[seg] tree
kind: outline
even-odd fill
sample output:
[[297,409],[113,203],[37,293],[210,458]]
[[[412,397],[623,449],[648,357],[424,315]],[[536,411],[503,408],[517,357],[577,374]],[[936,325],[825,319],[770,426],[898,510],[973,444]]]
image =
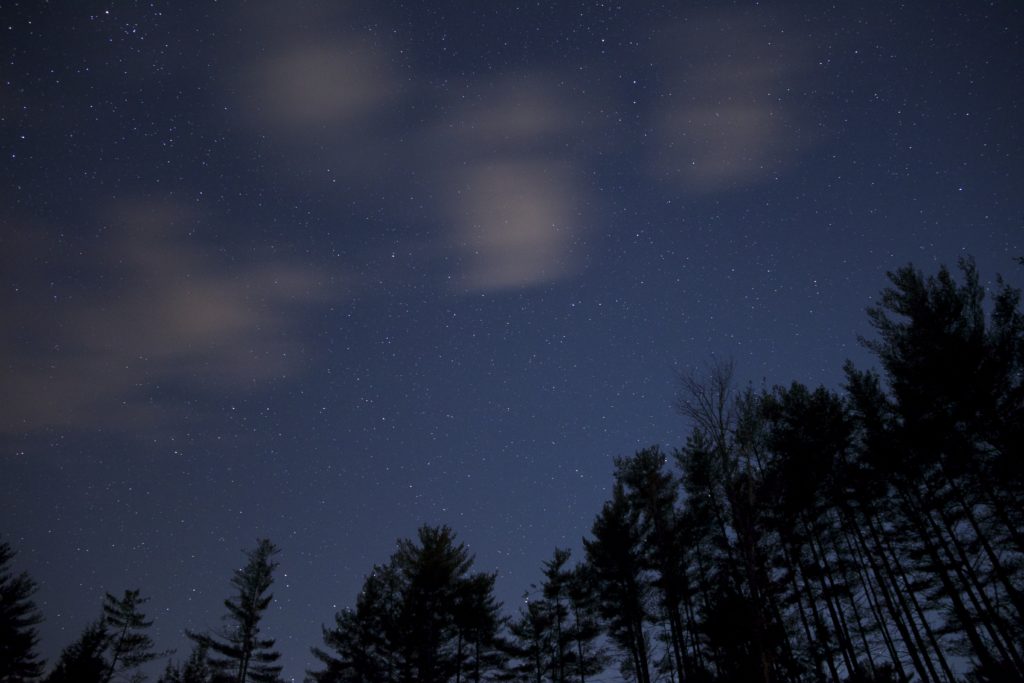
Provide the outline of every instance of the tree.
[[479,683],[485,670],[498,668],[502,665],[503,657],[497,645],[497,636],[501,624],[500,605],[494,597],[495,573],[476,573],[460,581],[456,593],[456,600],[453,607],[455,628],[457,632],[456,656],[457,660],[456,683],[467,681]]
[[556,548],[552,558],[544,562],[542,592],[546,608],[552,623],[552,678],[558,683],[564,683],[573,655],[571,645],[571,626],[569,618],[568,593],[569,571],[565,566],[570,556],[570,550]]
[[605,667],[605,652],[594,643],[602,632],[598,620],[595,587],[590,579],[591,574],[583,563],[571,569],[568,565],[571,554],[568,549],[556,548],[551,558],[543,563],[543,582],[524,596],[525,603],[516,619],[508,625],[513,639],[507,643],[507,653],[514,659],[510,670],[521,679],[537,680],[546,678],[554,683],[578,682],[586,683],[587,678],[601,672]]
[[586,563],[580,563],[567,575],[566,590],[573,623],[570,631],[573,653],[570,669],[571,675],[565,680],[585,683],[591,677],[599,674],[605,669],[607,661],[606,650],[598,643],[601,632],[597,602],[591,574]]
[[212,683],[212,673],[207,661],[207,649],[203,645],[195,644],[189,657],[182,666],[176,666],[170,661],[158,683]]
[[[757,663],[761,682],[772,683],[785,658],[786,640],[770,578],[762,492],[763,458],[757,397],[751,389],[738,393],[734,384],[734,368],[731,362],[714,363],[706,380],[689,374],[680,377],[681,389],[676,409],[692,422],[693,430],[684,448],[675,455],[683,471],[683,485],[690,509],[680,525],[694,532],[691,541],[705,588],[701,609],[708,619],[727,609],[744,616],[742,638],[737,630],[721,631],[735,651],[743,651],[743,661]],[[736,659],[727,648],[712,646],[719,675],[735,669]]]
[[105,595],[103,607],[103,623],[110,636],[109,654],[110,660],[104,680],[108,682],[118,675],[139,667],[162,655],[153,651],[153,642],[151,637],[143,631],[152,625],[152,621],[147,621],[144,614],[138,608],[149,599],[141,597],[139,590],[126,590],[122,598],[118,599],[109,593]]
[[454,609],[457,603],[460,588],[473,561],[464,545],[456,542],[452,531],[447,527],[422,527],[418,534],[418,543],[408,539],[399,540],[397,553],[391,558],[403,581],[403,592],[400,613],[399,643],[404,677],[423,683],[442,683],[455,675],[460,666],[457,649],[457,634]]
[[98,620],[87,627],[76,641],[63,650],[55,668],[46,679],[46,683],[102,683],[106,678],[106,674],[109,667],[104,655],[109,643],[109,639],[103,620]]
[[615,478],[624,488],[628,502],[633,508],[639,523],[644,566],[651,576],[651,585],[658,598],[658,618],[668,626],[667,650],[663,658],[668,668],[673,671],[677,680],[686,680],[687,635],[682,611],[688,594],[684,565],[684,550],[677,527],[679,521],[676,509],[678,482],[665,468],[667,459],[657,445],[637,452],[630,458],[617,458],[615,462]]
[[621,482],[615,482],[612,499],[606,503],[593,524],[591,539],[584,539],[587,563],[599,596],[598,607],[607,627],[609,635],[623,653],[621,663],[624,669],[631,672],[639,683],[651,683],[649,645],[645,627],[652,618],[648,604],[649,584],[645,572],[638,515],[629,502]]
[[484,675],[502,666],[496,651],[499,607],[493,596],[494,574],[470,573],[473,558],[448,527],[423,527],[419,528],[417,540],[401,539],[395,552],[386,564],[376,566],[365,581],[354,608],[338,612],[333,628],[323,628],[325,648],[313,648],[313,654],[325,667],[308,674],[319,683],[439,683],[483,680]]
[[397,568],[390,564],[375,566],[366,578],[353,609],[345,609],[335,614],[335,623],[332,628],[322,627],[325,649],[314,647],[311,653],[326,667],[321,671],[308,673],[316,683],[374,683],[378,681],[397,681],[399,666],[399,643],[397,643],[403,587]]
[[41,676],[43,665],[36,651],[38,636],[36,627],[42,620],[32,599],[37,587],[34,581],[25,572],[15,575],[9,566],[15,554],[8,543],[0,541],[0,683],[12,683]]
[[524,603],[515,619],[509,623],[510,640],[505,643],[505,650],[512,660],[509,668],[508,679],[525,683],[541,683],[551,670],[551,662],[549,658],[551,647],[552,632],[550,616],[540,602],[529,600],[528,596],[524,596]]
[[281,655],[273,650],[275,639],[261,638],[260,622],[273,597],[268,592],[273,582],[273,571],[278,565],[272,560],[279,550],[269,539],[259,539],[255,549],[246,553],[248,563],[241,569],[236,571],[231,581],[237,592],[235,597],[226,599],[224,603],[227,613],[224,618],[226,624],[216,636],[186,631],[188,637],[199,646],[208,649],[208,663],[218,679],[231,680],[237,683],[272,683],[278,680],[281,667],[275,663]]
[[[1010,670],[1024,677],[1024,595],[1020,589],[1024,554],[1024,516],[1019,502],[1024,491],[1020,454],[1024,451],[1024,318],[1020,310],[1020,292],[998,278],[987,316],[984,290],[972,261],[960,261],[961,283],[944,267],[929,278],[910,265],[889,274],[891,284],[868,314],[878,337],[864,342],[881,360],[888,391],[872,390],[873,378],[848,366],[847,373],[856,413],[865,417],[862,423],[870,459],[889,474],[892,502],[905,526],[912,569],[932,580],[923,596],[934,612],[948,617],[941,630],[955,635],[983,672]],[[930,637],[928,619],[921,618],[921,627]]]

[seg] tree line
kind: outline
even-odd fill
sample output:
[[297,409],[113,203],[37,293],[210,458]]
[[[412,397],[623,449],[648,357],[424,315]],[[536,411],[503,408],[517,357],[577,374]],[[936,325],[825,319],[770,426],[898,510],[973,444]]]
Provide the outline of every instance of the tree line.
[[[911,265],[897,270],[868,315],[875,337],[861,341],[878,357],[878,372],[846,365],[842,391],[793,384],[769,389],[736,386],[731,363],[713,363],[705,376],[682,376],[677,406],[692,428],[684,445],[668,453],[656,445],[616,460],[610,497],[597,514],[577,562],[566,549],[555,549],[515,614],[505,614],[494,596],[495,573],[473,571],[473,558],[450,528],[425,526],[367,575],[354,604],[325,626],[307,680],[317,683],[477,683],[484,681],[588,683],[614,670],[635,683],[675,682],[852,683],[915,681],[992,683],[1024,680],[1024,324],[1018,291],[999,279],[987,302],[973,262],[962,261],[959,280],[946,267],[927,277]],[[100,618],[65,649],[47,675],[36,651],[39,614],[32,601],[33,580],[10,569],[14,551],[0,543],[0,681],[99,682],[140,679],[139,667],[163,656],[149,638],[139,590],[104,597]],[[194,646],[185,661],[168,661],[161,683],[270,682],[280,681],[279,655],[260,625],[270,602],[277,547],[261,539],[234,576],[222,629],[186,634]]]

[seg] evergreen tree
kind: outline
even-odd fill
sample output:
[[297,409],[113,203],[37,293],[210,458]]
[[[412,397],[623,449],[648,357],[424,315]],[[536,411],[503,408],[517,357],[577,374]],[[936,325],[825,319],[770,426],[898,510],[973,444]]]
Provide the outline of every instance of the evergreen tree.
[[511,638],[505,641],[505,652],[510,657],[509,680],[549,680],[553,683],[574,682],[585,683],[588,678],[604,670],[606,662],[605,652],[596,642],[601,633],[597,610],[595,587],[584,564],[571,569],[568,565],[571,554],[567,549],[556,548],[551,558],[543,563],[543,581],[539,587],[534,586],[524,596],[524,604],[508,626]]
[[55,668],[46,679],[46,683],[104,683],[109,666],[104,654],[109,644],[109,639],[103,620],[98,620],[87,627],[76,641],[63,650]]
[[493,594],[496,577],[494,573],[476,573],[459,582],[454,609],[454,619],[457,635],[456,656],[457,660],[456,683],[465,681],[480,682],[485,671],[500,668],[504,661],[497,642],[498,632],[501,625],[500,606]]
[[324,670],[308,673],[316,683],[361,683],[390,682],[399,680],[399,645],[396,641],[399,633],[399,619],[403,590],[400,575],[391,563],[376,566],[366,578],[353,608],[337,612],[333,628],[323,627],[325,649],[313,647],[312,653],[324,666]]
[[928,579],[927,585],[907,592],[907,600],[946,618],[938,635],[930,625],[936,618],[922,613],[917,622],[941,665],[942,633],[955,634],[983,672],[1009,670],[1024,678],[1024,595],[1021,590],[1024,549],[1020,455],[1024,450],[1024,319],[1019,309],[1020,293],[998,279],[988,317],[984,304],[986,292],[971,261],[961,261],[962,283],[943,267],[931,278],[909,265],[889,275],[892,284],[868,312],[878,337],[864,343],[880,357],[888,390],[884,393],[868,375],[848,367],[848,378],[869,461],[887,476],[889,499],[904,529],[893,541],[906,540],[901,566]]
[[318,683],[444,683],[451,681],[480,681],[502,666],[497,652],[498,606],[493,597],[494,574],[469,573],[474,559],[448,527],[420,527],[417,540],[403,539],[398,542],[398,549],[386,565],[377,566],[366,579],[354,609],[338,612],[333,628],[324,628],[324,648],[313,648],[313,655],[325,666],[322,670],[308,673]]
[[199,646],[208,650],[208,661],[217,681],[221,679],[238,683],[275,683],[282,668],[274,663],[281,657],[274,649],[274,639],[262,638],[260,624],[263,615],[273,599],[268,592],[273,582],[273,571],[278,565],[272,559],[278,552],[277,547],[267,539],[260,539],[255,549],[246,553],[248,563],[241,569],[236,571],[231,581],[237,592],[233,598],[226,599],[224,603],[227,613],[224,618],[226,624],[217,635],[187,632],[188,637]]
[[181,668],[174,665],[173,661],[168,660],[164,670],[157,682],[158,683],[181,683],[182,679],[181,674]]
[[600,643],[601,628],[593,580],[586,564],[582,562],[569,572],[566,583],[566,591],[572,619],[572,627],[570,633],[573,655],[566,680],[582,683],[586,682],[603,671],[607,663],[607,654],[605,649]]
[[541,588],[545,608],[549,616],[552,632],[551,662],[552,680],[557,683],[565,683],[573,657],[573,651],[571,645],[571,627],[568,596],[570,573],[566,566],[570,556],[570,550],[556,548],[552,558],[543,563],[543,582]]
[[622,484],[616,481],[611,500],[605,503],[592,528],[592,538],[584,540],[587,562],[597,591],[599,611],[606,625],[608,634],[623,654],[620,662],[624,670],[631,672],[639,683],[651,683],[649,645],[646,627],[651,620],[649,605],[650,584],[645,572],[639,520],[635,509],[630,505]]
[[9,565],[15,554],[8,543],[0,541],[0,683],[12,683],[37,677],[42,674],[43,664],[36,651],[38,636],[36,627],[42,620],[32,599],[37,586],[27,573],[14,574]]
[[615,462],[615,479],[623,485],[628,502],[632,506],[639,521],[643,564],[651,578],[652,591],[657,597],[657,613],[655,618],[667,626],[667,648],[662,658],[677,680],[686,680],[687,661],[691,658],[687,650],[687,636],[683,610],[689,595],[685,570],[684,549],[677,527],[679,522],[676,506],[679,482],[666,470],[667,458],[656,445],[637,452],[630,458],[618,458]]
[[189,657],[183,665],[177,666],[169,661],[159,683],[212,683],[212,673],[207,661],[207,649],[201,644],[194,645]]
[[455,675],[459,668],[455,614],[459,591],[473,560],[464,545],[456,542],[452,531],[446,527],[422,527],[419,531],[417,543],[409,539],[399,540],[397,551],[392,560],[403,581],[403,593],[400,614],[398,643],[405,677],[423,683],[442,683]]
[[524,596],[524,603],[515,619],[510,622],[508,627],[511,638],[504,643],[505,651],[511,660],[505,680],[516,681],[523,683],[542,683],[551,669],[551,620],[542,603],[529,600],[528,596]]
[[115,677],[137,668],[162,655],[153,651],[153,640],[144,630],[149,628],[152,624],[138,608],[149,599],[141,597],[139,590],[126,590],[120,600],[109,593],[105,595],[103,607],[103,623],[110,637],[108,669],[104,680],[108,682]]

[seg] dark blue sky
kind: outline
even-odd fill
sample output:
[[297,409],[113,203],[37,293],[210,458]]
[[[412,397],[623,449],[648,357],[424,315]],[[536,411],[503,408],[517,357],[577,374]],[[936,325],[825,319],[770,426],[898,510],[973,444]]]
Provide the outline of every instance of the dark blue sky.
[[885,272],[911,261],[929,272],[970,253],[990,283],[998,271],[1020,286],[1024,207],[1021,127],[1022,21],[1020,3],[637,3],[323,2],[0,3],[0,180],[0,355],[0,532],[41,586],[43,651],[52,659],[98,613],[103,592],[142,588],[160,647],[186,647],[180,632],[217,625],[231,572],[260,535],[283,548],[268,635],[278,636],[288,674],[300,678],[323,622],[352,602],[364,575],[421,524],[450,524],[476,554],[478,567],[499,570],[499,595],[511,607],[556,545],[576,549],[609,490],[612,458],[650,444],[681,445],[688,428],[672,409],[677,373],[733,357],[741,382],[840,385],[842,361],[871,362],[856,336],[870,333],[864,310],[885,283]]

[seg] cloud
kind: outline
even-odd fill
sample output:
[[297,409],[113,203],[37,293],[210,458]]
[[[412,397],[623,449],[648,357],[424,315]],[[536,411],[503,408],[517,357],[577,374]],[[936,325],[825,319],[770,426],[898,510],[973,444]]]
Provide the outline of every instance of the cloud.
[[460,284],[474,290],[492,290],[524,287],[563,278],[575,268],[572,250],[577,228],[573,198],[578,196],[568,169],[558,162],[535,160],[519,161],[502,160],[473,166],[453,198],[452,212],[457,218],[452,238],[465,264]]
[[82,280],[71,278],[57,287],[36,281],[22,271],[21,285],[6,307],[15,314],[0,339],[0,350],[7,370],[0,380],[0,394],[5,398],[0,430],[21,432],[46,426],[99,427],[126,429],[153,422],[177,409],[160,397],[162,388],[186,396],[234,389],[294,372],[301,366],[300,345],[294,341],[303,311],[336,297],[337,284],[318,270],[272,258],[258,259],[239,267],[210,255],[205,247],[188,236],[188,226],[196,217],[176,206],[146,203],[120,204],[115,208],[111,233],[98,249],[78,256],[86,261]]
[[481,151],[504,148],[508,151],[534,147],[534,151],[541,151],[559,143],[563,144],[577,133],[574,121],[579,118],[574,98],[554,76],[540,72],[510,74],[493,85],[476,83],[473,90],[480,103],[463,107],[454,118],[461,122],[459,130],[463,142]]
[[356,7],[358,3],[305,1],[292,4],[282,13],[280,3],[258,0],[237,9],[232,21],[248,38],[240,43],[226,44],[218,72],[218,126],[225,116],[235,119],[230,123],[243,144],[272,151],[266,156],[276,162],[275,181],[305,194],[312,188],[325,192],[337,192],[336,180],[386,183],[400,150],[401,127],[409,92],[417,87],[401,73],[402,54],[386,32],[376,30],[371,6]]
[[584,191],[567,153],[577,133],[572,99],[560,91],[556,82],[542,73],[514,74],[483,93],[479,104],[460,108],[452,118],[458,124],[437,129],[439,157],[449,160],[441,169],[447,196],[445,212],[451,226],[446,242],[463,267],[456,286],[475,291],[524,288],[565,278],[579,268],[576,248],[582,239]]
[[[430,87],[429,75],[397,71],[405,58],[386,33],[350,27],[369,24],[352,19],[352,6],[334,10],[324,3],[301,3],[298,16],[279,26],[270,11],[245,19],[259,46],[234,56],[225,74],[226,98],[245,109],[248,128],[276,147],[280,182],[306,194],[312,191],[348,210],[340,200],[352,191],[382,198],[381,215],[396,221],[410,220],[404,215],[388,214],[415,196],[423,210],[415,218],[439,228],[421,240],[422,267],[417,272],[451,274],[457,291],[519,288],[557,280],[578,270],[575,246],[580,242],[583,195],[570,155],[581,145],[577,96],[552,71],[510,72],[495,79],[453,78],[441,88]],[[369,244],[366,253],[394,247]]]
[[283,127],[288,133],[302,135],[321,135],[326,131],[356,127],[371,121],[375,113],[389,105],[396,95],[395,80],[382,55],[366,42],[351,38],[339,41],[297,42],[276,47],[268,57],[256,61],[249,74],[251,80],[250,89],[255,105],[254,112],[259,123]]
[[799,110],[792,104],[803,88],[805,53],[794,37],[796,31],[787,32],[785,19],[763,12],[757,16],[731,11],[720,11],[704,15],[684,25],[670,27],[663,32],[660,51],[666,91],[652,117],[658,141],[651,159],[656,174],[694,193],[707,193],[733,189],[770,179],[795,162],[813,144],[813,137],[801,124]]

